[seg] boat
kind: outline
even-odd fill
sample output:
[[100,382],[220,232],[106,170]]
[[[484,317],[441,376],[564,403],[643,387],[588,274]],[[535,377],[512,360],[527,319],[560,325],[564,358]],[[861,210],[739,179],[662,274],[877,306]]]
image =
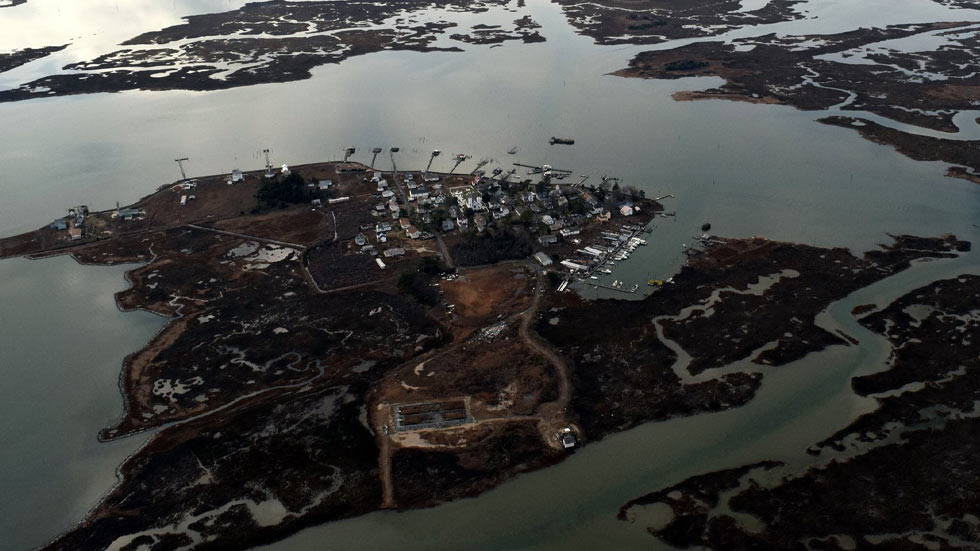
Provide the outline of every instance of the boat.
[[519,147],[515,146],[513,147],[507,151],[507,153],[512,155],[517,154],[518,150],[518,148]]
[[605,268],[601,270],[601,272],[607,274],[611,274],[612,272],[613,271],[607,268]]
[[575,139],[568,138],[554,137],[554,136],[550,138],[549,143],[551,145],[561,144],[564,145],[572,145],[575,143]]
[[656,279],[651,279],[648,281],[648,285],[657,287],[661,287],[664,285],[664,281]]
[[593,276],[588,276],[593,280],[597,280],[598,278],[597,276],[591,275]]

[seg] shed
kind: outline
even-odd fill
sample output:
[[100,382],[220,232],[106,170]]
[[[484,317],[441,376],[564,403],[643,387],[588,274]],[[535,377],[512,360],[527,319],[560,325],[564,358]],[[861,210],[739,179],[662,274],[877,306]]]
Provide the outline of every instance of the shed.
[[552,260],[549,256],[542,252],[538,252],[533,255],[535,259],[543,266],[549,266],[553,264]]

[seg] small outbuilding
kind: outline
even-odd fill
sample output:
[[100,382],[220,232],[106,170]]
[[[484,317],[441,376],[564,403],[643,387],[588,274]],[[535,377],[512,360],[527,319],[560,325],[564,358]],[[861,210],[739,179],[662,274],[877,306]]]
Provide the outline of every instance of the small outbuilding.
[[553,260],[547,255],[543,252],[538,252],[533,255],[535,259],[543,266],[549,266],[553,264]]

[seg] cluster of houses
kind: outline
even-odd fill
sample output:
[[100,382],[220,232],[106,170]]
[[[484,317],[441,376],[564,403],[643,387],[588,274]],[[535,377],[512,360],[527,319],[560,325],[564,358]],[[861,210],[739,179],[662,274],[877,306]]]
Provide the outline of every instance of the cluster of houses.
[[73,241],[80,240],[84,237],[84,223],[89,214],[89,208],[85,205],[80,205],[68,209],[67,217],[56,219],[48,226],[57,231],[67,231],[69,239]]
[[[493,176],[477,175],[469,177],[439,175],[428,173],[398,173],[398,182],[391,182],[392,177],[376,172],[367,180],[376,187],[379,199],[371,213],[377,218],[388,218],[392,222],[379,222],[375,229],[378,243],[386,243],[391,231],[401,232],[409,239],[425,239],[434,237],[434,232],[447,233],[472,229],[483,231],[494,223],[529,222],[541,245],[554,244],[561,238],[574,240],[582,225],[591,220],[608,221],[612,215],[592,191],[574,186],[554,186],[520,182],[510,182],[496,170]],[[618,206],[618,215],[627,216],[633,215],[633,204],[627,201]]]

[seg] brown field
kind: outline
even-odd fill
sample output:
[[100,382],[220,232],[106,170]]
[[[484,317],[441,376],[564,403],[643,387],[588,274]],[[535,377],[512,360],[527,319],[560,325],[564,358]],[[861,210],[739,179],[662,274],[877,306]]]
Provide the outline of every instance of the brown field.
[[333,235],[333,226],[331,216],[320,209],[314,209],[307,205],[300,205],[291,208],[242,217],[219,221],[212,226],[217,229],[308,246],[328,235],[331,239]]
[[522,266],[511,264],[504,264],[489,267],[463,271],[456,281],[442,281],[440,284],[448,303],[455,305],[456,316],[452,325],[466,333],[474,328],[485,326],[489,319],[501,314],[505,316],[522,311],[528,307],[530,302],[533,279]]
[[[189,190],[180,189],[177,184],[168,187],[142,201],[140,205],[146,210],[146,222],[149,227],[163,227],[240,216],[250,211],[257,204],[254,195],[260,184],[260,177],[256,175],[247,175],[245,181],[230,185],[226,183],[224,177],[209,177],[196,180],[197,187]],[[195,200],[189,200],[186,205],[180,205],[181,195],[195,196]]]

